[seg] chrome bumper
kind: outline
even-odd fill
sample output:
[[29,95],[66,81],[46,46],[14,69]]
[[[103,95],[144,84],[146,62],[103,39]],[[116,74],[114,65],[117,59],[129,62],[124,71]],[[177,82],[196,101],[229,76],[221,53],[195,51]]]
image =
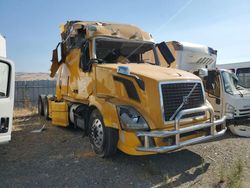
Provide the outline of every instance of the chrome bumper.
[[[214,120],[214,114],[213,109],[210,108],[206,106],[202,106],[202,107],[184,110],[180,111],[176,117],[175,120],[175,129],[171,131],[161,131],[141,132],[137,132],[137,136],[140,137],[144,137],[144,146],[136,147],[137,151],[162,153],[177,149],[188,145],[195,144],[212,139],[213,138],[218,137],[222,135],[226,132],[226,128],[225,124],[226,120],[226,116],[218,120]],[[180,123],[181,117],[188,114],[196,113],[199,112],[209,112],[210,116],[210,121],[205,123],[194,125],[189,127],[181,128],[180,127]],[[155,137],[162,138],[169,137],[171,136],[175,136],[175,145],[156,147],[150,147],[149,144],[149,137]],[[180,142],[180,134],[186,133],[202,129],[204,129],[205,128],[210,128],[210,135],[206,136],[203,136]],[[217,132],[215,127],[219,125],[223,125],[221,131]]]

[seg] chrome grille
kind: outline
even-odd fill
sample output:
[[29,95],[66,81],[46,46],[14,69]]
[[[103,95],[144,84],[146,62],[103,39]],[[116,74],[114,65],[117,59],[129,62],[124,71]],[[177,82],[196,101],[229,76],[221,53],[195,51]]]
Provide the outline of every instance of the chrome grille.
[[250,118],[250,109],[239,109],[238,112],[238,116],[236,112],[238,111],[235,112],[235,117],[242,118],[247,118],[245,119]]
[[[194,86],[197,83],[196,87],[190,95],[187,101],[180,110],[195,108],[200,107],[205,104],[204,103],[204,98],[203,91],[201,83],[193,82],[184,82],[178,83],[162,83],[160,87],[161,89],[163,107],[164,119],[166,121],[170,121],[171,116],[173,116],[175,112],[178,108],[183,102],[184,98],[187,97]],[[184,116],[183,118],[186,118],[195,116],[204,115],[204,113],[194,113],[196,114],[192,114]]]

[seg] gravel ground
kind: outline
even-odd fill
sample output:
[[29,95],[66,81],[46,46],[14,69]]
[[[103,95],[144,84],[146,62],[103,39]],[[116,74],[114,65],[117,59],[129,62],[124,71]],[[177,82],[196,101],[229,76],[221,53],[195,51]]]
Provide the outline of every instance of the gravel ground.
[[[43,123],[36,115],[34,117],[15,120],[15,124],[11,143],[4,145],[0,145],[0,177],[1,187],[228,187],[227,177],[235,168],[236,161],[241,160],[243,168],[241,179],[242,187],[250,187],[250,138],[240,138],[235,136],[228,132],[225,136],[217,140],[206,143],[190,146],[174,152],[164,154],[138,157],[133,156],[129,156],[119,151],[115,157],[108,159],[103,159],[96,157],[92,151],[87,137],[83,137],[83,133],[79,130],[53,126],[49,123],[46,124],[46,129],[39,133],[32,133],[31,130],[36,130],[42,127]],[[221,179],[225,179],[225,182],[219,183]]]

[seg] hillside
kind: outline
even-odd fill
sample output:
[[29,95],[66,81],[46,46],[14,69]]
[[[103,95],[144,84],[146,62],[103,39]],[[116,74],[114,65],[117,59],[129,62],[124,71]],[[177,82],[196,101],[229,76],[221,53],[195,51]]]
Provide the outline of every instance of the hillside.
[[49,73],[44,73],[40,72],[36,73],[18,72],[16,74],[16,81],[24,81],[39,80],[52,80],[56,78],[50,78]]

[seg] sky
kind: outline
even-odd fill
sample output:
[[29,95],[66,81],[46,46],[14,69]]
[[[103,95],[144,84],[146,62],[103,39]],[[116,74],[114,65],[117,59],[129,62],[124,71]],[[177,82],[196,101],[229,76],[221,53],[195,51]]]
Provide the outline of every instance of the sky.
[[60,36],[59,25],[69,20],[105,21],[123,23],[133,24],[152,34],[156,42],[175,40],[196,43],[206,45],[218,50],[217,64],[237,62],[250,61],[250,0],[138,0],[126,0],[121,1],[117,0],[93,0],[89,1],[83,0],[0,0],[0,33],[6,37],[7,43],[7,56],[15,62],[17,72],[49,72],[52,49],[54,49],[60,40]]

